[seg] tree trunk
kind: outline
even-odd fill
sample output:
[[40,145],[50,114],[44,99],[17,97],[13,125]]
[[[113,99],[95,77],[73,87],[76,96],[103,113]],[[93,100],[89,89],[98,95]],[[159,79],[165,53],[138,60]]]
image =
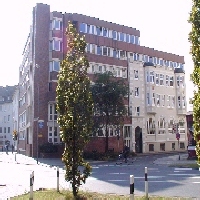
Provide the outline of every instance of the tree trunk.
[[106,130],[105,145],[105,153],[109,152],[108,151],[109,142],[108,139],[109,141],[108,132],[108,128],[109,116],[110,115],[106,114],[106,122],[105,126]]

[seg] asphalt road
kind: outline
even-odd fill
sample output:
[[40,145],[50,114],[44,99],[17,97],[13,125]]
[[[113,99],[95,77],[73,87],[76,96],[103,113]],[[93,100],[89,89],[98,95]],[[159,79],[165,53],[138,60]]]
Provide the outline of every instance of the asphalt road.
[[[200,171],[196,170],[177,169],[173,167],[169,167],[164,165],[156,165],[152,163],[156,158],[164,157],[164,155],[154,155],[150,156],[144,156],[138,157],[133,163],[117,165],[115,162],[93,163],[93,170],[92,174],[81,188],[87,191],[91,191],[103,193],[129,194],[129,185],[130,175],[134,175],[135,181],[135,195],[144,195],[144,173],[145,167],[148,167],[148,173],[149,191],[150,195],[172,196],[189,197],[200,197]],[[0,162],[0,199],[4,199],[7,197],[11,197],[29,191],[30,172],[34,171],[35,176],[34,185],[34,189],[39,189],[40,187],[49,188],[56,187],[56,170],[52,168],[38,165],[30,165]],[[64,179],[64,171],[60,170],[60,187],[63,188],[69,189],[70,187],[69,183],[66,183]],[[59,161],[51,161],[57,164],[59,164]]]

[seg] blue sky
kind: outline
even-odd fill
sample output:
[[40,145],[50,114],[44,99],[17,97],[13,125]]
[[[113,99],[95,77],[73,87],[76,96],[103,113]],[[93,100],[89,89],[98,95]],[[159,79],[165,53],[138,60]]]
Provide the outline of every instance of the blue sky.
[[158,50],[185,56],[185,66],[187,86],[187,99],[193,95],[193,84],[189,80],[189,75],[193,70],[193,65],[191,57],[189,53],[190,45],[188,41],[188,34],[191,28],[190,24],[187,22],[191,8],[192,1],[188,0],[125,0],[121,1],[111,0],[40,0],[20,0],[14,1],[8,0],[2,3],[0,9],[0,16],[1,32],[0,30],[1,46],[0,84],[1,86],[18,84],[18,69],[22,60],[22,53],[28,34],[32,16],[32,8],[38,3],[43,3],[51,5],[51,11],[55,10],[56,11],[83,14],[99,18],[103,20],[120,24],[136,28],[140,31],[141,35],[140,40],[141,45],[154,48]]

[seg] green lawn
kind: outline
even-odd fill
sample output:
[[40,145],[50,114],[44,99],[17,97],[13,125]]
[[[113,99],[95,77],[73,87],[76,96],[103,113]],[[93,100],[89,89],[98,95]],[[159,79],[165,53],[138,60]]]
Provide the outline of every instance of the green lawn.
[[[59,192],[59,193],[53,190],[49,190],[45,191],[40,191],[34,192],[34,200],[69,200],[73,199],[72,193],[68,191],[63,191]],[[80,191],[80,197],[76,199],[83,200],[122,200],[129,200],[129,196],[117,195],[109,195],[94,193],[84,192],[84,193]],[[192,198],[188,198],[170,197],[159,197],[153,196],[148,199],[150,200],[188,200]],[[11,198],[11,200],[29,200],[29,194],[24,194],[26,195],[21,195],[17,197]],[[145,200],[145,197],[135,197],[134,200]]]

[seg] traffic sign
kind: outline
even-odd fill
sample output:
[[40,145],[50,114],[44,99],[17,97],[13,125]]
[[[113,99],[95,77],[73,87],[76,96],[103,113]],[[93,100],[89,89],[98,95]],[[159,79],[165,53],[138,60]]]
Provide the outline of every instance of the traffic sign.
[[178,133],[176,133],[176,137],[178,141],[180,138],[180,134]]
[[44,120],[38,120],[38,124],[39,128],[43,128],[44,122]]

